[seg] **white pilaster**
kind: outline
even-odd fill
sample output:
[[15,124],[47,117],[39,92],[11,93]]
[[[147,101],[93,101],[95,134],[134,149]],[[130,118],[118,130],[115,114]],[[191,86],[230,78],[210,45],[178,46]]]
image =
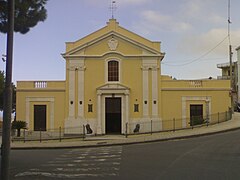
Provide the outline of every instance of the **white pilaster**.
[[84,75],[85,67],[83,66],[79,68],[78,73],[78,117],[83,118],[84,116]]
[[30,123],[30,99],[28,98],[26,98],[26,109],[25,120],[26,118],[27,127],[30,128],[29,121]]
[[54,125],[54,101],[51,101],[50,104],[50,129],[54,129],[55,128]]
[[152,70],[152,116],[153,118],[157,118],[158,116],[158,79],[157,75],[158,69],[157,67],[153,67]]
[[124,125],[123,123],[124,128],[122,128],[122,134],[125,134],[126,130],[126,125],[125,127],[126,122],[128,124],[127,128],[128,127],[127,131],[129,134],[129,96],[127,93],[125,96],[125,108],[121,109],[124,110],[125,110],[125,123]]
[[102,134],[102,129],[101,116],[102,118],[101,109],[101,94],[98,94],[97,97],[97,134]]
[[69,117],[74,117],[75,113],[75,101],[74,103],[75,99],[75,70],[74,68],[70,68],[69,71]]
[[142,68],[143,82],[143,117],[148,117],[149,115],[149,90],[148,86],[149,88],[148,83],[148,67],[143,66]]

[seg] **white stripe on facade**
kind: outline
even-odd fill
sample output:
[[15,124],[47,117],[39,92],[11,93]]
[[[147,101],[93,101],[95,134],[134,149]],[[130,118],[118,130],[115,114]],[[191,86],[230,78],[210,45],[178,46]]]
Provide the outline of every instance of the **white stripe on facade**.
[[98,92],[97,97],[97,134],[102,134],[102,128],[101,121],[102,117],[101,108],[102,104],[101,103],[101,92]]
[[152,70],[152,117],[154,118],[158,117],[158,69],[157,67],[153,67]]
[[143,116],[144,118],[149,116],[149,91],[148,86],[149,88],[148,83],[148,67],[143,66],[142,68],[143,82]]
[[78,77],[78,103],[77,101],[78,107],[78,117],[83,118],[84,118],[84,74],[85,72],[84,59],[80,59],[82,60],[79,60]]
[[75,70],[72,68],[70,68],[69,71],[69,103],[68,101],[69,105],[69,117],[74,117],[75,113],[75,101],[74,103],[75,99]]

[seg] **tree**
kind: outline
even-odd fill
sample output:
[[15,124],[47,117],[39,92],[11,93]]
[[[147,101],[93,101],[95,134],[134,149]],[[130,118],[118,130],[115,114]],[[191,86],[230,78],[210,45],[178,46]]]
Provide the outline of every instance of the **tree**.
[[[36,26],[38,22],[43,21],[45,20],[47,16],[47,12],[45,8],[45,7],[47,0],[15,0],[15,16],[14,31],[23,34],[27,33],[32,27]],[[0,32],[5,33],[7,33],[8,27],[8,9],[7,0],[0,0]]]
[[13,45],[13,32],[19,32],[25,34],[40,21],[44,21],[47,17],[46,10],[44,6],[48,0],[0,0],[0,32],[7,33],[7,41],[6,74],[6,79],[4,91],[4,102],[3,125],[2,139],[1,154],[1,180],[9,180],[10,149],[10,131],[11,127],[12,95],[12,89],[11,91],[12,83],[12,67]]
[[[4,72],[0,70],[0,111],[3,111],[3,103],[4,97],[3,93],[4,95],[5,79],[5,74]],[[13,114],[16,110],[16,87],[12,82],[12,112]]]
[[21,132],[20,134],[21,130],[21,129],[25,129],[27,124],[25,121],[13,121],[12,124],[12,129],[17,129],[17,137],[20,137]]

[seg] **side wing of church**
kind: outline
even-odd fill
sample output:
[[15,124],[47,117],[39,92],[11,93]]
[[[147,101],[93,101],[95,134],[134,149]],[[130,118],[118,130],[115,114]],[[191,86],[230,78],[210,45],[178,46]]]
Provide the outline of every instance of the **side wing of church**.
[[[63,126],[65,134],[72,134],[80,132],[78,127],[89,124],[94,134],[107,134],[112,133],[123,134],[132,130],[129,124],[135,124],[149,122],[154,122],[154,131],[160,131],[168,126],[167,121],[175,118],[181,120],[175,125],[179,128],[184,128],[190,126],[190,117],[194,115],[206,116],[228,111],[231,106],[230,91],[230,82],[226,80],[196,80],[188,81],[174,80],[170,77],[161,75],[161,63],[165,54],[161,52],[160,42],[152,42],[140,36],[121,27],[115,19],[110,19],[106,26],[99,30],[77,41],[66,43],[66,52],[62,55],[66,62],[66,81],[21,81],[17,82],[17,120],[22,120],[26,121],[29,129],[36,131],[46,131],[58,128]],[[207,120],[211,121],[211,117]]]

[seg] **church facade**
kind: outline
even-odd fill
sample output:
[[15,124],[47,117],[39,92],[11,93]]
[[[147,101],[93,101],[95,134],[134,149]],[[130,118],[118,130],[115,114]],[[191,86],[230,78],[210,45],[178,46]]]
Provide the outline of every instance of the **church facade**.
[[64,133],[68,134],[72,134],[80,132],[73,127],[80,127],[84,125],[89,124],[94,134],[107,134],[112,133],[123,134],[132,130],[126,124],[142,123],[151,121],[157,123],[152,129],[161,131],[166,125],[165,120],[169,120],[175,118],[182,119],[175,125],[179,128],[184,128],[189,126],[190,116],[195,114],[203,116],[207,116],[216,113],[228,111],[231,106],[230,91],[230,82],[227,80],[175,80],[168,76],[161,75],[161,62],[164,58],[165,53],[161,52],[160,42],[152,42],[120,26],[115,19],[110,19],[106,26],[95,32],[77,41],[66,43],[66,52],[62,54],[66,62],[66,81],[17,81],[17,107],[16,111],[17,119],[26,121],[29,129],[34,131],[55,129],[61,127],[65,128]]

